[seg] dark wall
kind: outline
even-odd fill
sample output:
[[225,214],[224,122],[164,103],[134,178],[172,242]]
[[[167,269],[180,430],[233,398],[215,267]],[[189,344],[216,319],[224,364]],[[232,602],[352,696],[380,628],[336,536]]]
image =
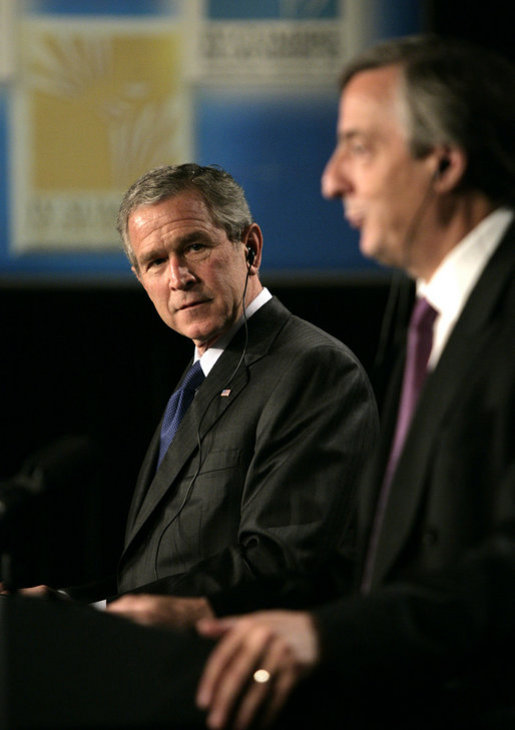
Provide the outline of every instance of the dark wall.
[[470,0],[425,0],[427,29],[443,35],[447,35],[467,39],[491,48],[508,57],[515,60],[515,49],[513,27],[509,5],[503,0],[489,0],[489,2],[470,2]]

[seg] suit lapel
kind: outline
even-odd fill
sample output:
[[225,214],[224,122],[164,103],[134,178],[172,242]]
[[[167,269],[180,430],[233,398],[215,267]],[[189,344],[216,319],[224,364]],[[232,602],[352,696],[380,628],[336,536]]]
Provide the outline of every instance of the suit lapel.
[[395,427],[398,403],[400,396],[405,359],[403,354],[394,365],[388,392],[388,396],[383,408],[381,419],[381,437],[374,457],[367,466],[360,488],[359,511],[360,536],[362,551],[366,550],[375,513],[376,505],[388,459]]
[[[156,473],[157,460],[160,446],[160,436],[162,421],[162,417],[154,432],[139,472],[137,481],[132,498],[128,514],[125,533],[126,539],[132,532],[134,528],[134,522]],[[178,381],[175,390],[179,387],[188,371],[194,362],[190,361]]]
[[[430,473],[435,443],[447,414],[452,407],[461,387],[483,356],[488,338],[492,335],[498,322],[494,317],[495,309],[504,288],[514,274],[515,255],[512,227],[490,261],[472,293],[451,335],[434,372],[427,378],[393,479],[378,546],[373,580],[375,584],[382,580],[400,553],[416,520],[416,515],[424,495],[427,478]],[[376,475],[382,478],[388,447],[382,451],[382,469]],[[395,415],[390,413],[390,423],[395,422]],[[393,431],[392,426],[389,430],[388,445]]]
[[152,481],[155,471],[159,446],[161,422],[160,422],[151,440],[139,472],[127,517],[125,534],[126,540],[133,530],[135,520],[149,486]]
[[198,444],[235,401],[247,385],[251,366],[266,354],[290,314],[277,300],[272,299],[253,315],[248,324],[249,334],[245,359],[240,361],[245,342],[244,327],[239,330],[199,389],[156,473],[154,473],[159,442],[160,424],[156,430],[142,467],[138,486],[130,509],[125,544],[126,550],[163,499],[167,495],[183,469],[198,449]]

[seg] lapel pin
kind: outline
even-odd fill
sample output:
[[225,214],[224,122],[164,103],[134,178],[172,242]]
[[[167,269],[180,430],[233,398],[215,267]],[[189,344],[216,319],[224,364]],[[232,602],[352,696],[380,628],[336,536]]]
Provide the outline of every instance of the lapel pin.
[[223,390],[220,395],[222,396],[220,397],[227,397],[230,395],[231,391],[231,389],[227,388]]

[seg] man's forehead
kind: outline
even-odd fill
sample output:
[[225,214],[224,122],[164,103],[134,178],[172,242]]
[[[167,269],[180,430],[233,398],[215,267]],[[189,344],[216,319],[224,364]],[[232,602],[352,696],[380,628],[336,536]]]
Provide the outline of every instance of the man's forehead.
[[343,90],[340,100],[338,123],[338,134],[354,133],[365,130],[372,122],[382,120],[389,116],[398,120],[402,120],[403,100],[401,89],[401,73],[399,67],[390,66],[382,68],[362,71],[353,76]]
[[142,204],[134,209],[129,218],[129,228],[143,228],[159,226],[180,226],[197,225],[203,228],[208,227],[216,227],[208,207],[203,198],[198,194],[188,191],[176,195],[170,196],[158,202]]

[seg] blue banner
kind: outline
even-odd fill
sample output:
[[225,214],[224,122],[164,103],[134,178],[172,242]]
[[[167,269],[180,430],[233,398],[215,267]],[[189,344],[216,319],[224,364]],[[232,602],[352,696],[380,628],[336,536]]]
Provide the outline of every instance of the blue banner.
[[0,43],[12,44],[16,67],[0,69],[0,278],[5,281],[37,276],[58,281],[132,277],[113,228],[117,208],[124,190],[141,174],[154,165],[193,161],[224,166],[243,185],[256,221],[262,226],[265,238],[263,274],[265,280],[325,279],[376,271],[376,267],[359,255],[356,233],[344,223],[341,205],[322,200],[319,180],[334,143],[338,100],[337,77],[344,62],[365,40],[419,30],[418,2],[407,0],[394,4],[379,0],[352,3],[333,0],[216,0],[98,0],[2,0],[12,8],[0,30]]

